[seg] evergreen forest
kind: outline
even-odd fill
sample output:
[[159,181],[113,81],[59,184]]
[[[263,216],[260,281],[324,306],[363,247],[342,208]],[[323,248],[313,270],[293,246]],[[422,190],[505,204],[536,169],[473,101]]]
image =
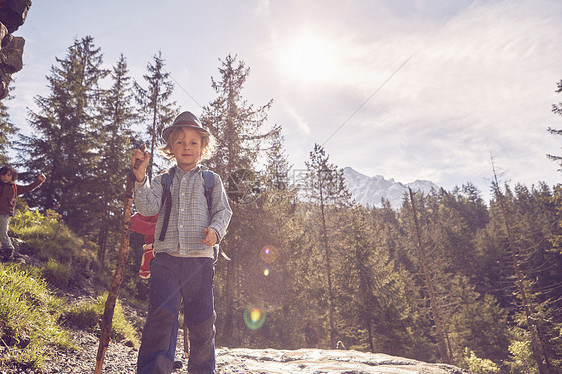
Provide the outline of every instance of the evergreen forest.
[[[217,75],[209,82],[217,97],[201,108],[199,118],[217,139],[216,153],[204,164],[222,176],[234,212],[227,236],[223,239],[215,276],[218,346],[258,348],[298,349],[306,346],[304,330],[308,322],[319,334],[318,348],[335,349],[339,342],[349,349],[390,354],[430,362],[450,363],[477,373],[562,373],[562,185],[550,186],[540,181],[531,186],[505,182],[491,169],[491,201],[484,201],[479,190],[469,182],[450,191],[435,190],[426,195],[410,190],[397,211],[386,201],[381,208],[356,205],[345,186],[341,167],[332,163],[323,146],[315,145],[300,175],[292,172],[284,146],[283,126],[267,121],[274,100],[253,104],[244,99],[244,85],[251,77],[249,67],[236,55],[219,59]],[[170,166],[157,152],[162,142],[159,133],[184,109],[171,99],[176,87],[161,53],[154,54],[141,78],[130,76],[125,55],[108,68],[92,37],[79,38],[57,59],[45,81],[49,93],[35,97],[36,108],[27,114],[33,133],[25,137],[9,119],[8,107],[17,100],[4,100],[0,107],[0,163],[14,165],[22,183],[33,181],[41,170],[48,178],[41,187],[20,198],[32,210],[52,217],[84,240],[80,257],[91,259],[86,272],[72,256],[62,255],[56,260],[73,270],[63,288],[93,281],[101,294],[106,291],[119,254],[124,189],[133,149],[144,145],[153,158],[148,172],[151,178]],[[146,303],[148,283],[137,276],[140,253],[132,251],[119,297]],[[20,204],[14,222],[30,212]],[[553,120],[562,113],[562,104],[553,104]],[[544,161],[562,163],[559,155],[547,155]],[[549,128],[553,136],[562,134],[562,130]],[[562,93],[562,79],[557,90]]]

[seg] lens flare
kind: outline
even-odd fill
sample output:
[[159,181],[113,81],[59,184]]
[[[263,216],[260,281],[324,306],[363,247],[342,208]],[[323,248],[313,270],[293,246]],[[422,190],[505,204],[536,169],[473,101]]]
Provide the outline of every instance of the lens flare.
[[250,318],[253,324],[259,321],[261,317],[261,311],[258,309],[255,308],[251,310],[250,314]]
[[273,263],[277,260],[278,256],[278,252],[277,248],[271,245],[266,245],[261,249],[260,254],[260,258],[265,262],[269,264]]
[[270,273],[270,270],[267,268],[265,268],[263,273],[265,274],[263,275],[267,277]]
[[266,313],[259,308],[255,307],[247,307],[244,312],[244,321],[247,327],[251,330],[256,330],[263,326],[266,318]]

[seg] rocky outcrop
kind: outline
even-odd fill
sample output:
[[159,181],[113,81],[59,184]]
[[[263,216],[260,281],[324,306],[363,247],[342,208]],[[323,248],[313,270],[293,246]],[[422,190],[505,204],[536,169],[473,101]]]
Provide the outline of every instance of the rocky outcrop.
[[24,22],[31,4],[31,0],[0,0],[0,100],[5,98],[9,92],[8,88],[13,74],[22,69],[23,65],[23,51],[25,40],[21,37],[13,36],[13,34]]

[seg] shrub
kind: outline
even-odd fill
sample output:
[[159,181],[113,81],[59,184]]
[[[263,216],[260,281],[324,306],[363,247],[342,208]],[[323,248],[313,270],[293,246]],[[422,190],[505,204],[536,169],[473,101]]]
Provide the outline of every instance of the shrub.
[[477,374],[494,374],[500,372],[500,367],[489,359],[484,359],[477,357],[475,353],[467,348],[465,348],[464,356],[464,360],[470,372]]
[[515,340],[517,341],[513,341],[509,347],[510,354],[512,355],[512,360],[506,362],[510,368],[510,372],[516,374],[538,374],[538,368],[532,354],[531,348],[529,340],[523,340],[519,341]]

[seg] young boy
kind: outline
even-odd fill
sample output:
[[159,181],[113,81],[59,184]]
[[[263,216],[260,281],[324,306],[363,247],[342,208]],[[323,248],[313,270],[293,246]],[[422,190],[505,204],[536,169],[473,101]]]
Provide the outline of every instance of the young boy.
[[18,174],[16,170],[9,166],[5,166],[0,169],[0,242],[2,245],[2,261],[9,261],[13,260],[14,252],[14,247],[8,235],[8,229],[10,220],[15,212],[15,204],[17,196],[31,191],[39,186],[46,178],[42,172],[31,185],[17,185],[16,182]]
[[137,149],[131,159],[134,166],[140,160],[140,166],[134,170],[137,182],[135,186],[135,206],[140,213],[148,216],[159,214],[155,233],[154,250],[155,255],[150,264],[151,275],[150,279],[149,310],[142,337],[137,366],[137,373],[171,373],[173,365],[178,329],[178,310],[183,296],[184,318],[189,329],[190,349],[188,372],[201,374],[214,373],[215,367],[215,318],[213,289],[214,263],[217,255],[215,247],[224,236],[232,214],[221,178],[215,174],[210,213],[204,191],[204,181],[199,163],[201,159],[210,157],[212,137],[191,112],[182,112],[171,126],[163,129],[162,136],[167,143],[161,150],[169,159],[176,161],[175,171],[170,188],[171,196],[171,208],[165,238],[162,234],[166,208],[162,201],[163,187],[161,173],[150,182],[145,175],[150,155]]

